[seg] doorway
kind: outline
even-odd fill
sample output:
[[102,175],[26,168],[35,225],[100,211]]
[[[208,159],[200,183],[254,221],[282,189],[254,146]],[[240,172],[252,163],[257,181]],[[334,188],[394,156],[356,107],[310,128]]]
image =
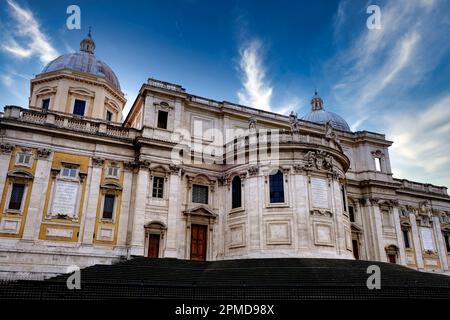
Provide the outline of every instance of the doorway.
[[388,254],[388,259],[390,263],[396,264],[396,255],[394,254]]
[[357,260],[359,260],[359,247],[358,240],[354,239],[353,238],[352,242],[354,258]]
[[160,239],[160,235],[158,234],[148,234],[148,257],[151,258],[158,258],[159,256]]
[[200,225],[192,224],[191,227],[191,251],[190,256],[191,260],[204,261],[206,260],[207,238],[207,225]]

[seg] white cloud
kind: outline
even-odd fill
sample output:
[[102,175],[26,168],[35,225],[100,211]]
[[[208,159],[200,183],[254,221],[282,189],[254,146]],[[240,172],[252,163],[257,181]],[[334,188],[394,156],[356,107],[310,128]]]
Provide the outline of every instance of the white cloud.
[[[399,178],[450,186],[450,96],[447,89],[440,84],[431,90],[433,96],[426,96],[427,88],[433,80],[435,68],[443,62],[450,49],[450,43],[442,40],[447,37],[448,30],[445,17],[449,6],[443,1],[426,0],[416,1],[401,0],[380,2],[382,30],[369,30],[364,26],[365,21],[347,20],[354,16],[352,12],[342,12],[343,8],[351,11],[354,7],[340,6],[336,15],[335,26],[344,31],[343,23],[345,19],[345,27],[360,23],[361,32],[350,45],[345,44],[343,48],[328,64],[326,70],[330,78],[337,80],[333,88],[336,101],[347,114],[352,130],[363,128],[385,133],[388,140],[395,142],[390,149],[390,158],[394,175]],[[338,46],[342,44],[338,33],[335,40]],[[443,94],[437,92],[440,86]]]
[[267,82],[266,77],[266,71],[263,65],[261,56],[262,44],[257,40],[253,40],[240,50],[240,64],[239,64],[242,75],[243,88],[238,93],[239,103],[245,105],[267,111],[271,111],[271,100],[273,89]]
[[[403,90],[414,85],[423,80],[423,75],[437,64],[438,58],[448,45],[436,42],[436,28],[434,24],[434,16],[437,12],[434,1],[413,1],[401,0],[387,3],[381,6],[381,17],[382,29],[368,30],[361,20],[361,33],[351,45],[337,54],[335,58],[330,61],[328,73],[340,80],[333,87],[336,101],[343,106],[349,108],[354,118],[352,128],[357,129],[372,118],[373,113],[380,113],[381,109],[388,106],[381,103],[387,90],[393,87]],[[340,5],[337,17],[345,16]]]
[[396,175],[399,173],[395,168],[402,168],[402,174],[411,177],[410,179],[423,179],[423,181],[429,181],[430,177],[439,184],[450,186],[450,156],[449,152],[450,148],[450,105],[450,93],[430,105],[426,105],[421,111],[411,112],[386,116],[385,120],[388,125],[388,135],[393,139],[394,143],[391,148],[393,168]]
[[1,46],[2,50],[18,58],[28,58],[35,55],[39,57],[40,61],[44,64],[54,59],[58,56],[58,52],[51,44],[48,37],[41,31],[39,23],[34,17],[32,12],[20,6],[14,0],[7,0],[9,12],[14,22],[13,28],[4,29]]

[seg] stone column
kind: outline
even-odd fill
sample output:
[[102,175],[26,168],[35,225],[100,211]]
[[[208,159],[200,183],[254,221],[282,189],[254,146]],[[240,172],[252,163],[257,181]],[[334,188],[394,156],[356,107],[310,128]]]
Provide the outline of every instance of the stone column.
[[331,184],[331,191],[329,194],[332,198],[332,212],[335,212],[333,217],[335,225],[335,234],[336,238],[335,242],[336,244],[337,254],[342,255],[347,255],[346,243],[346,239],[345,228],[348,225],[344,222],[344,218],[343,214],[345,210],[343,203],[341,191],[341,185],[338,180],[334,180],[327,179],[327,183]]
[[422,252],[419,234],[416,220],[416,216],[412,213],[410,213],[409,218],[410,218],[411,230],[412,237],[414,245],[414,249],[416,257],[416,261],[418,269],[421,270],[424,268]]
[[10,161],[13,147],[11,144],[5,143],[1,143],[0,148],[0,191],[3,191],[4,189],[7,175]]
[[52,162],[49,158],[51,151],[47,149],[37,149],[37,162],[28,209],[22,239],[26,241],[38,240],[39,231],[43,213],[50,175]]
[[166,245],[164,253],[164,257],[178,258],[178,247],[179,241],[183,241],[179,237],[184,237],[184,233],[179,234],[178,229],[178,225],[177,223],[181,218],[181,167],[174,165],[170,165],[171,173],[169,183],[168,210],[167,228],[166,239]]
[[405,249],[405,247],[402,230],[401,228],[399,212],[398,207],[394,206],[393,208],[394,222],[399,248],[399,261],[401,265],[407,265]]
[[[248,245],[248,251],[250,255],[254,254],[259,255],[262,244],[260,242],[260,207],[265,205],[264,197],[263,196],[265,191],[264,178],[258,176],[258,170],[255,166],[255,171],[249,171],[249,177],[246,181],[246,188],[245,192],[246,200],[246,207],[248,219],[248,228],[247,226],[249,244]],[[257,185],[261,179],[260,186]]]
[[441,229],[440,221],[438,216],[433,216],[433,226],[435,234],[436,234],[437,248],[443,271],[448,270],[449,268],[447,257],[446,248],[444,244],[444,240]]
[[144,227],[145,219],[145,215],[147,200],[149,181],[149,170],[150,162],[146,160],[139,162],[139,169],[137,177],[136,186],[134,191],[135,193],[134,213],[133,218],[131,242],[131,246],[129,254],[139,256],[144,256],[145,238],[145,232]]
[[91,158],[92,165],[90,171],[90,178],[88,184],[86,187],[85,197],[87,197],[87,202],[86,209],[84,213],[84,217],[82,243],[88,245],[92,245],[94,237],[95,229],[95,222],[99,197],[101,179],[102,171],[104,160],[99,158]]
[[382,239],[382,232],[383,234],[382,226],[382,222],[380,209],[378,205],[378,199],[372,198],[368,200],[368,219],[370,223],[371,228],[370,232],[372,237],[373,255],[373,259],[377,261],[387,262],[387,258],[384,253],[384,249]]
[[122,194],[122,198],[120,212],[120,217],[118,223],[119,223],[118,228],[118,233],[117,246],[126,246],[127,236],[127,230],[128,222],[130,215],[131,199],[132,199],[131,195],[133,190],[132,181],[133,183],[133,177],[132,164],[126,164],[124,167],[124,173]]

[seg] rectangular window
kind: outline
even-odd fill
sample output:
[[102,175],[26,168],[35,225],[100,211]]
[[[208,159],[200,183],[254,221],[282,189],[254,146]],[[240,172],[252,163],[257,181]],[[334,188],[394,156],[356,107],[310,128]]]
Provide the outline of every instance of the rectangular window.
[[168,117],[168,112],[160,110],[158,112],[158,119],[157,126],[158,128],[167,129]]
[[49,107],[50,100],[48,97],[47,99],[43,99],[42,102],[42,110],[44,111],[48,111]]
[[450,253],[450,234],[446,233],[448,234],[444,234],[444,239],[446,246],[447,253]]
[[374,158],[375,168],[376,171],[380,172],[382,171],[381,168],[381,158]]
[[106,120],[107,122],[111,122],[112,121],[112,117],[113,115],[110,111],[106,111]]
[[199,185],[195,185],[194,183],[192,190],[192,201],[193,203],[197,203],[208,204],[208,186]]
[[103,216],[102,214],[103,219],[112,219],[113,215],[114,205],[115,200],[115,196],[113,195],[105,195],[104,197]]
[[406,249],[411,248],[410,246],[409,235],[409,231],[405,229],[406,230],[402,230],[403,236],[405,247]]
[[164,178],[162,177],[153,177],[153,186],[152,197],[157,198],[163,198],[164,188]]
[[27,153],[18,153],[16,159],[16,164],[18,165],[22,165],[29,166],[31,163],[31,154]]
[[8,209],[15,210],[20,210],[24,193],[25,187],[25,185],[23,184],[14,183],[12,187]]
[[341,190],[341,192],[343,204],[343,211],[345,212],[347,211],[346,204],[346,198],[345,189],[342,185]]
[[119,168],[114,166],[110,166],[108,167],[107,176],[110,177],[118,177]]
[[83,116],[84,116],[85,111],[86,101],[82,100],[75,99],[73,113],[74,115]]
[[355,222],[355,219],[354,210],[353,206],[350,206],[348,207],[349,213],[350,222]]
[[77,177],[78,169],[79,168],[67,167],[63,167],[61,171],[61,176],[67,178],[72,178],[72,179]]
[[284,203],[284,184],[283,179],[284,179],[283,175],[281,171],[276,172],[278,173],[269,176],[269,189],[270,203]]
[[241,183],[241,179],[237,176],[233,178],[232,183],[232,209],[239,208],[242,206],[242,192],[241,187],[242,189]]

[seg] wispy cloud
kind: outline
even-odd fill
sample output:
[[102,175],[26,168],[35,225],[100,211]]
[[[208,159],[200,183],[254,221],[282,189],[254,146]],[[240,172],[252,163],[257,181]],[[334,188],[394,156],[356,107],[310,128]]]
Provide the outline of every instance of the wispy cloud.
[[29,58],[33,56],[37,56],[43,64],[44,64],[54,59],[58,56],[58,52],[52,45],[49,39],[49,37],[42,32],[40,25],[31,11],[21,6],[13,0],[7,0],[8,7],[8,11],[12,18],[13,22],[10,28],[3,28],[3,35],[1,38],[1,49],[15,57],[20,58]]
[[253,40],[243,47],[240,51],[240,64],[239,64],[242,75],[243,88],[238,93],[239,103],[245,105],[264,110],[269,111],[271,110],[271,100],[273,89],[267,82],[266,75],[266,71],[263,65],[261,51],[262,53],[262,46],[261,42],[257,40]]
[[[450,42],[441,40],[448,38],[445,15],[449,5],[443,1],[426,0],[418,1],[399,0],[380,3],[382,30],[368,30],[361,22],[361,31],[358,37],[339,52],[328,64],[327,71],[330,77],[337,80],[333,88],[336,101],[349,116],[352,130],[368,127],[373,130],[386,133],[388,139],[395,141],[390,150],[393,172],[396,177],[450,186],[450,139],[450,96],[446,87],[441,89],[445,94],[438,94],[435,87],[428,95],[426,88],[433,80],[433,72],[450,50]],[[351,10],[349,6],[339,6],[334,25],[343,29],[343,21],[352,15],[338,10]],[[434,100],[429,98],[434,95],[439,96]],[[419,95],[417,88],[422,91]]]
[[[437,62],[436,56],[440,56],[448,44],[437,48],[435,41],[436,35],[432,33],[436,27],[433,22],[436,2],[431,0],[415,1],[403,1],[388,2],[381,6],[381,16],[382,29],[368,30],[361,21],[361,33],[348,48],[339,52],[329,64],[329,72],[340,78],[334,87],[335,98],[338,103],[352,108],[353,119],[352,128],[357,129],[369,119],[373,113],[379,113],[382,106],[383,95],[392,85],[401,90],[414,86],[422,79],[423,74],[433,68]],[[339,6],[335,26],[340,26],[345,13],[341,12],[345,7]],[[434,44],[431,52],[429,45]]]
[[[412,175],[427,182],[431,179],[439,184],[450,186],[450,156],[449,152],[450,148],[450,141],[448,138],[450,135],[450,93],[431,104],[424,106],[423,111],[419,111],[406,113],[393,113],[385,118],[388,130],[387,134],[395,141],[391,149],[394,174],[401,174]],[[399,172],[397,168],[403,169]]]
[[265,48],[260,40],[253,40],[245,43],[241,48],[239,54],[240,58],[239,63],[239,69],[241,77],[242,87],[237,93],[240,104],[263,110],[287,115],[292,111],[299,109],[303,100],[298,96],[290,92],[284,92],[278,100],[274,104],[273,101],[275,88],[271,83],[270,77],[267,73],[267,68],[264,63],[264,56]]

